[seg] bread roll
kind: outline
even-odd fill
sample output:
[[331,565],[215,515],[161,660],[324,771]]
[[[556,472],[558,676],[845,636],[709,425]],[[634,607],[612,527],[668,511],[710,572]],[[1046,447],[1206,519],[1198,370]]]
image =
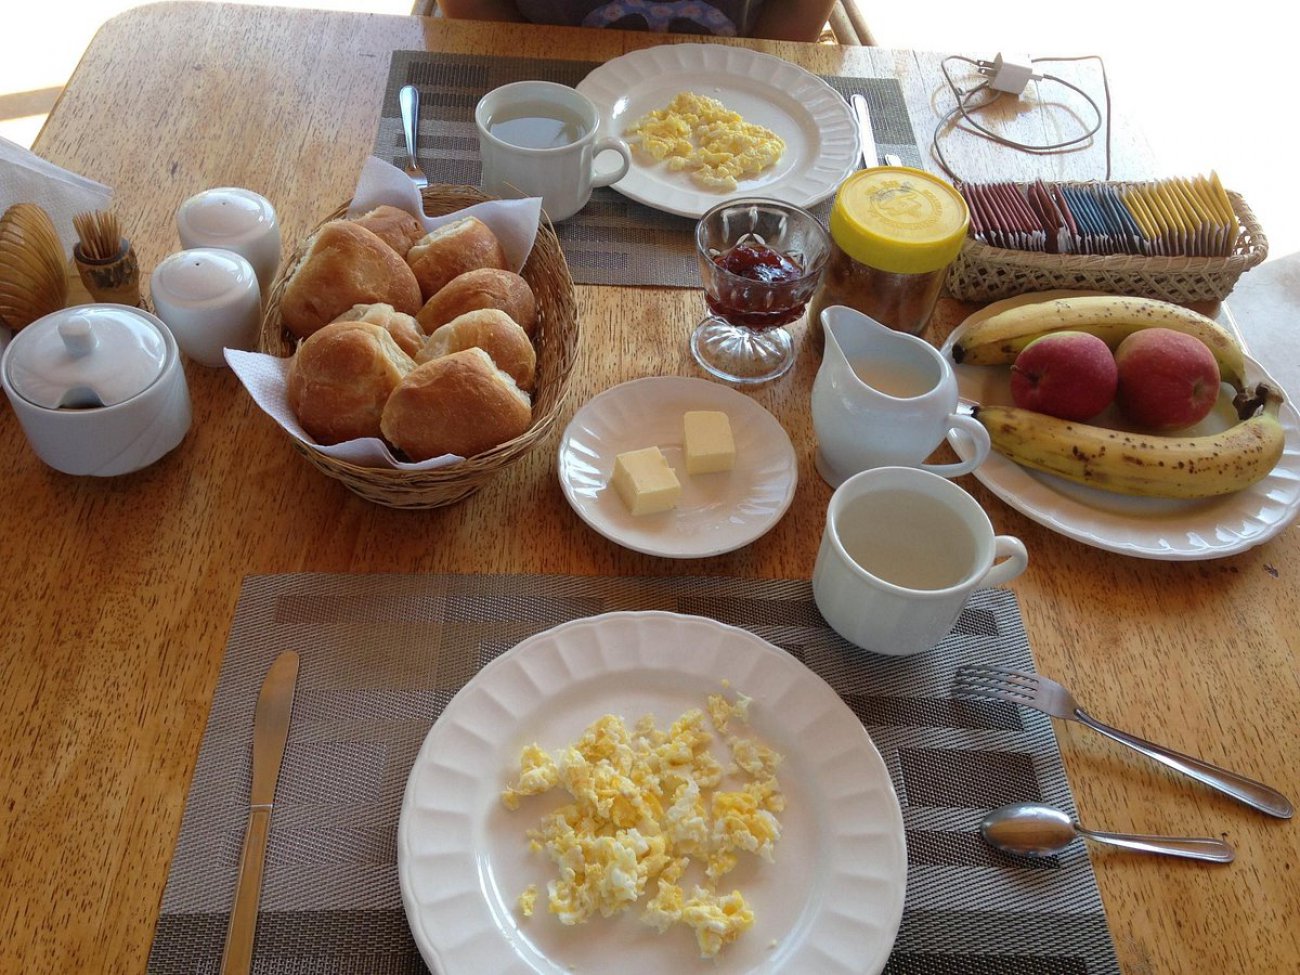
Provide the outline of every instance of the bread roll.
[[451,453],[470,458],[527,432],[532,422],[530,397],[479,348],[471,348],[420,364],[403,378],[384,406],[380,427],[386,439],[415,462]]
[[289,404],[305,430],[319,444],[328,445],[362,437],[381,437],[381,413],[392,392],[415,365],[383,327],[369,322],[339,322],[324,326],[301,343],[290,363],[287,380],[287,392]]
[[412,271],[397,253],[370,231],[352,221],[334,220],[323,225],[313,236],[303,257],[286,282],[280,305],[283,322],[298,337],[305,338],[357,304],[385,303],[406,314],[414,315],[423,305],[419,286]]
[[381,205],[356,218],[353,222],[371,231],[404,258],[411,248],[425,233],[422,223],[411,213],[391,205]]
[[536,366],[536,352],[525,331],[507,313],[494,309],[482,309],[466,313],[439,328],[425,340],[422,348],[415,357],[417,364],[477,346],[488,354],[496,366],[511,375],[521,390],[531,391],[534,385]]
[[480,268],[460,275],[450,281],[427,301],[415,317],[426,334],[431,334],[441,326],[470,311],[487,308],[499,309],[509,315],[531,338],[535,332],[536,308],[534,293],[524,278],[510,271],[497,268]]
[[414,358],[420,353],[426,337],[413,317],[397,311],[389,303],[357,304],[336,318],[336,322],[359,321],[369,322],[381,326],[390,334],[405,353]]
[[406,258],[418,281],[424,301],[429,299],[454,278],[468,271],[484,268],[507,269],[506,260],[499,241],[487,225],[474,217],[465,217],[438,228],[421,238],[409,251]]

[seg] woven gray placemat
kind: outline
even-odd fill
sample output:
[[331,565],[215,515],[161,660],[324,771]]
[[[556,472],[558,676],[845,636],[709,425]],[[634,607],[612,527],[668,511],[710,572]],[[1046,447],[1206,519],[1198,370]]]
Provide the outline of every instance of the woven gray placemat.
[[452,697],[484,664],[528,636],[567,621],[611,611],[657,609],[704,616],[747,629],[792,653],[830,684],[863,722],[886,762],[903,808],[909,861],[905,913],[886,975],[1075,975],[1119,972],[1092,870],[1082,843],[1043,862],[1016,860],[989,850],[974,829],[984,811],[1010,801],[1041,800],[1075,812],[1049,718],[1004,704],[954,701],[947,694],[956,665],[974,661],[1028,671],[1033,666],[1014,595],[1002,589],[977,592],[943,645],[924,655],[895,659],[863,654],[828,629],[814,605],[809,582],[696,577],[673,579],[547,576],[303,575],[251,576],[244,582],[173,858],[148,966],[153,975],[217,973],[237,869],[251,772],[251,722],[260,683],[278,652],[293,648],[302,655],[293,720],[276,798],[253,970],[258,975],[424,974],[426,970],[409,933],[400,900],[396,862],[397,822],[405,781],[428,729]]
[[[418,154],[431,183],[478,185],[481,173],[474,110],[479,98],[498,86],[519,80],[540,79],[575,86],[598,64],[594,62],[453,55],[418,51],[397,51],[392,56],[374,155],[400,166],[405,164],[406,152],[401,126],[397,93],[404,84],[415,84],[421,91]],[[631,200],[611,188],[597,188],[585,209],[555,228],[575,283],[586,284],[696,287],[700,285],[693,241],[695,220],[667,214]],[[846,97],[861,90],[868,98],[879,153],[897,153],[906,165],[921,166],[921,158],[897,79],[826,76],[824,80]],[[830,207],[829,200],[812,209],[826,222]]]

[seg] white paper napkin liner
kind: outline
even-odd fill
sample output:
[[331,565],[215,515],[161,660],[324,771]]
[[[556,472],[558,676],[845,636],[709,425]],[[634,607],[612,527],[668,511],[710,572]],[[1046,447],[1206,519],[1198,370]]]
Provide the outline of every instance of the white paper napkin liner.
[[483,221],[500,241],[508,263],[514,272],[520,272],[534,244],[540,217],[542,199],[538,197],[515,200],[485,201],[439,217],[424,216],[419,190],[403,171],[384,160],[371,156],[365,161],[347,217],[352,219],[382,205],[394,206],[418,216],[427,232],[467,216],[474,216]]
[[72,217],[78,213],[105,209],[112,197],[112,191],[109,187],[61,168],[36,155],[27,149],[0,136],[0,214],[16,203],[35,203],[47,212],[64,247],[66,257],[71,257],[73,245],[79,240]]
[[290,359],[259,353],[248,352],[226,348],[224,352],[227,363],[248,391],[258,406],[291,436],[330,457],[360,466],[401,470],[432,470],[448,466],[465,459],[456,455],[446,455],[417,463],[399,461],[381,439],[363,438],[327,446],[318,445],[302,428],[288,402],[286,384]]

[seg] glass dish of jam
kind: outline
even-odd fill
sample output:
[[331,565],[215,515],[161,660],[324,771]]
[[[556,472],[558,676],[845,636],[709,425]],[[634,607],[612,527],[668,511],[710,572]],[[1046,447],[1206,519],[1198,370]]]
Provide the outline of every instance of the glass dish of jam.
[[692,355],[712,375],[730,382],[748,384],[765,382],[784,374],[795,361],[791,336],[782,328],[801,317],[819,281],[830,250],[829,237],[816,218],[803,209],[773,200],[743,199],[715,206],[700,219],[696,232],[697,256],[709,314],[698,324],[691,338]]

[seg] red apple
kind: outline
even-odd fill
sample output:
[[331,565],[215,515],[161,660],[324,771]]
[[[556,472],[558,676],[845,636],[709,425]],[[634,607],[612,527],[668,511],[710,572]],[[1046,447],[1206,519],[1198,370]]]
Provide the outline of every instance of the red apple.
[[1184,428],[1200,421],[1214,408],[1220,394],[1220,372],[1214,355],[1204,343],[1195,337],[1170,329],[1155,327],[1137,331],[1122,341],[1114,353],[1119,376],[1117,404],[1127,419],[1140,426],[1153,430],[1171,430]]
[[1010,391],[1016,406],[1064,419],[1080,421],[1093,417],[1111,403],[1117,389],[1117,369],[1114,357],[1104,341],[1089,333],[1066,330],[1047,334],[1032,341],[1021,350],[1011,368]]

